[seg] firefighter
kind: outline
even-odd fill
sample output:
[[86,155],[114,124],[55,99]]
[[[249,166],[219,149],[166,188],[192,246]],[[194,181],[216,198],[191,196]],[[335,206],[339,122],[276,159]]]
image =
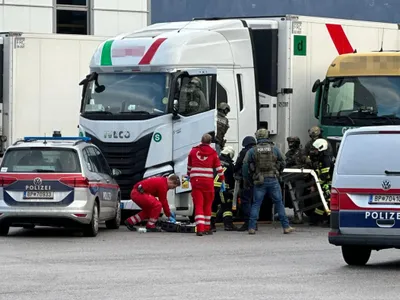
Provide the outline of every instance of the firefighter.
[[250,210],[252,199],[253,192],[252,188],[248,186],[245,188],[243,185],[243,180],[242,171],[243,161],[247,152],[258,143],[253,136],[246,136],[242,142],[242,149],[236,161],[235,166],[235,178],[240,184],[240,193],[241,207],[244,219],[244,224],[237,231],[248,231],[249,220],[250,216]]
[[[314,169],[318,176],[319,182],[323,191],[325,200],[327,201],[329,207],[330,200],[331,178],[332,157],[329,149],[329,145],[326,140],[321,138],[316,140],[313,144],[310,152],[310,156]],[[315,225],[324,221],[329,220],[328,216],[325,211],[323,205],[320,206],[314,209],[314,215],[311,220],[310,225]]]
[[224,227],[224,231],[236,231],[237,229],[233,222],[232,204],[233,202],[233,190],[235,182],[234,175],[234,169],[233,158],[235,155],[235,150],[230,146],[226,146],[221,152],[220,159],[224,172],[226,185],[225,186],[225,190],[221,187],[221,183],[219,179],[219,175],[216,175],[214,179],[215,198],[212,206],[211,229],[214,233],[216,230],[215,224],[219,204],[221,207],[222,212]]
[[212,141],[212,137],[208,134],[203,134],[200,145],[193,147],[188,157],[188,174],[192,189],[192,196],[195,210],[196,234],[198,236],[213,234],[210,228],[211,220],[212,205],[214,198],[214,169],[216,169],[217,174],[221,180],[221,187],[225,187],[225,180],[223,170],[217,153],[210,145]]
[[243,162],[242,175],[243,173],[244,183],[245,187],[249,185],[249,181],[252,180],[254,185],[254,200],[251,209],[248,234],[256,234],[256,223],[259,216],[259,211],[266,194],[271,197],[281,222],[284,234],[291,233],[294,229],[289,225],[289,221],[286,215],[284,205],[282,199],[282,193],[278,177],[283,170],[285,166],[284,158],[280,150],[269,139],[269,133],[267,129],[261,128],[256,133],[257,145],[248,151]]
[[217,122],[217,130],[215,140],[216,150],[219,156],[222,149],[223,149],[226,142],[225,137],[227,130],[228,132],[229,126],[229,121],[227,117],[227,115],[230,111],[230,107],[227,103],[223,102],[221,102],[218,107]]
[[[134,231],[138,230],[134,226],[147,219],[148,219],[146,227],[147,232],[159,232],[162,230],[156,227],[156,223],[160,215],[162,209],[164,210],[164,214],[171,220],[175,220],[175,215],[170,211],[167,199],[167,193],[169,189],[174,189],[180,185],[180,180],[178,176],[174,174],[172,174],[167,177],[161,177],[161,176],[145,179],[135,184],[130,195],[133,202],[137,204],[142,210],[141,212],[125,220],[125,224],[129,230]],[[155,198],[158,197],[158,200]]]
[[[306,157],[309,157],[312,146],[312,145],[316,140],[321,138],[323,139],[322,135],[322,131],[320,127],[316,126],[312,126],[308,131],[308,132],[310,139],[307,143],[304,148]],[[328,149],[332,156],[333,151],[332,147],[328,141],[327,140],[328,145]]]
[[297,137],[288,137],[287,140],[289,149],[286,154],[286,167],[289,168],[303,168],[308,164],[310,164],[310,160],[307,160],[307,158],[305,154],[305,152],[301,147],[301,143],[299,137],[295,136]]

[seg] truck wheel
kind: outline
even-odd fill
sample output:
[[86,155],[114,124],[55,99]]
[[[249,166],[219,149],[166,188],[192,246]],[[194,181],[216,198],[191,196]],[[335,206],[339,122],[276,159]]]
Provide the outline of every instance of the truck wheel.
[[121,221],[121,213],[120,200],[117,201],[116,213],[115,217],[112,219],[105,222],[106,228],[109,229],[119,229]]
[[364,266],[368,261],[370,257],[371,253],[371,249],[366,247],[360,246],[342,246],[342,255],[345,261],[348,265],[355,266]]
[[0,236],[6,236],[8,235],[10,226],[6,224],[0,224]]
[[92,216],[92,218],[90,224],[85,225],[83,230],[84,236],[89,237],[96,237],[98,233],[99,229],[99,211],[97,202],[96,201],[93,207]]

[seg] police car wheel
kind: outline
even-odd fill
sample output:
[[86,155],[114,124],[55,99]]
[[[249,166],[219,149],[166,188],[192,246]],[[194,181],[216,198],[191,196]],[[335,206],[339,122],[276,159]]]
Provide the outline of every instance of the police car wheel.
[[98,233],[99,229],[99,212],[98,205],[96,202],[95,205],[93,207],[92,217],[91,222],[84,227],[84,235],[88,237],[96,237]]
[[358,246],[342,246],[342,254],[345,261],[348,265],[357,266],[364,266],[368,261],[370,257],[371,253],[371,249],[366,247]]
[[121,221],[121,212],[120,201],[117,202],[116,213],[115,218],[112,219],[105,222],[106,228],[109,229],[119,229]]
[[5,224],[0,224],[0,236],[6,236],[8,235],[10,226],[9,226]]

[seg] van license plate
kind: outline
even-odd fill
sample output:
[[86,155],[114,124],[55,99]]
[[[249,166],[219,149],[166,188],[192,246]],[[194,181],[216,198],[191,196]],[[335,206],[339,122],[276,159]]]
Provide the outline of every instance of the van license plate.
[[25,191],[24,194],[24,199],[53,199],[54,197],[54,192],[50,191]]
[[371,200],[370,203],[371,204],[400,204],[400,195],[373,195]]

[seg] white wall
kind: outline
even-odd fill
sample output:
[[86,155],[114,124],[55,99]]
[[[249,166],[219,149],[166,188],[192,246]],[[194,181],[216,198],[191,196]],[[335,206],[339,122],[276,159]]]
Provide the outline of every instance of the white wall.
[[[148,13],[150,4],[150,0],[90,0],[89,5],[90,14],[89,15],[90,33],[99,36],[113,36],[121,33],[134,31],[150,24],[150,13]],[[56,33],[55,6],[56,0],[0,0],[0,31],[18,31],[26,33]]]

